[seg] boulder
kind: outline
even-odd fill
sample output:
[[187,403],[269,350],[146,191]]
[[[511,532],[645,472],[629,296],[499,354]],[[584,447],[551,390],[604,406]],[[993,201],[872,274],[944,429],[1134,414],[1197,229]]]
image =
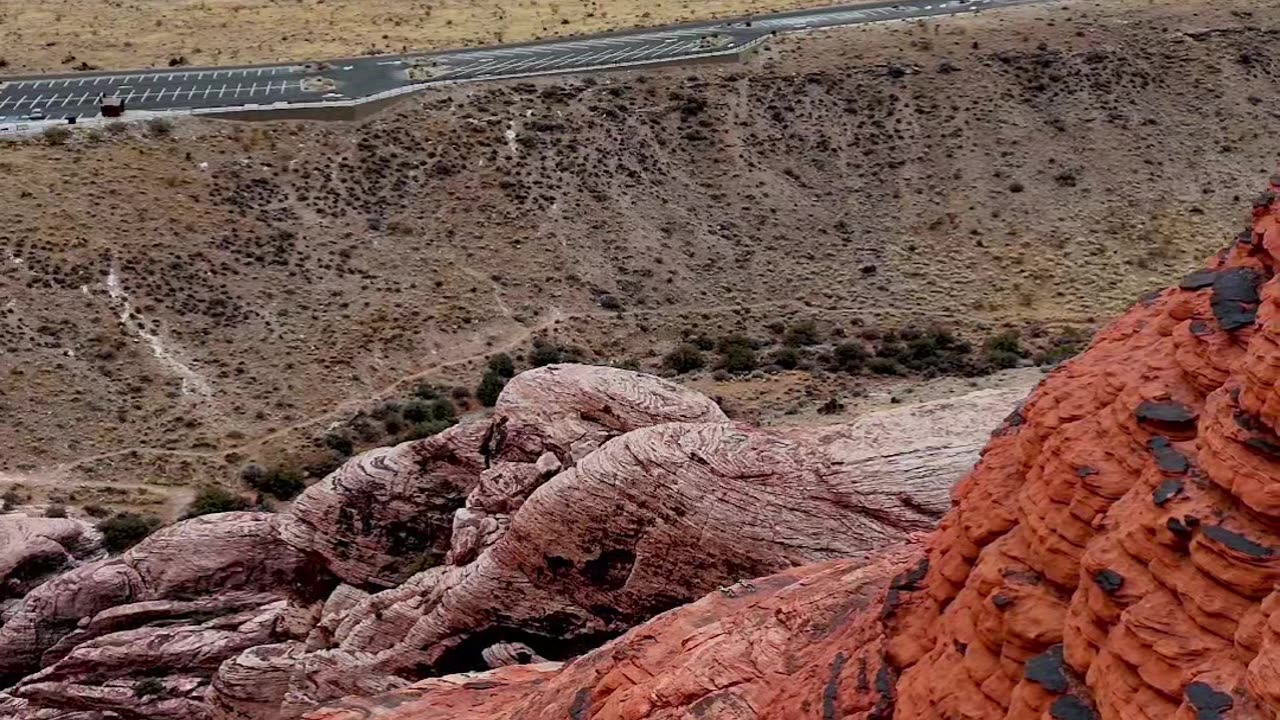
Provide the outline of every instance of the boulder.
[[101,535],[92,525],[75,519],[30,517],[15,513],[0,515],[0,601],[21,597],[48,578],[73,567],[105,556],[101,541]]
[[[42,656],[70,633],[80,630],[86,639],[95,635],[95,628],[125,629],[136,623],[151,622],[154,613],[171,618],[175,606],[135,605],[154,601],[197,602],[184,608],[196,612],[240,611],[245,595],[269,594],[280,599],[288,594],[307,595],[328,584],[322,571],[278,537],[276,515],[245,512],[203,516],[160,530],[120,556],[78,567],[35,588],[11,611],[0,631],[0,675],[32,673],[40,667]],[[123,606],[135,606],[127,610],[114,610]]]

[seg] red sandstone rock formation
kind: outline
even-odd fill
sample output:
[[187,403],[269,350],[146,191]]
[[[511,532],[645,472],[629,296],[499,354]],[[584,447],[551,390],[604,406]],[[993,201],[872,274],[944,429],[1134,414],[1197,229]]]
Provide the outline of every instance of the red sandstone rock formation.
[[48,578],[84,562],[98,559],[106,554],[101,547],[101,535],[89,524],[71,519],[47,518],[35,518],[17,514],[0,515],[0,608],[6,600],[19,598]]
[[721,720],[814,719],[1206,720],[1280,717],[1280,332],[1280,206],[1270,192],[1256,203],[1254,223],[1204,269],[1186,277],[1178,287],[1151,295],[1097,337],[1088,352],[1054,372],[1003,425],[974,471],[955,491],[955,507],[929,537],[919,561],[885,561],[864,568],[869,584],[845,583],[837,575],[863,567],[838,562],[758,580],[744,606],[712,596],[661,616],[567,666],[505,667],[487,674],[434,679],[372,699],[352,698],[307,716],[316,720],[540,719],[627,720],[699,717]]

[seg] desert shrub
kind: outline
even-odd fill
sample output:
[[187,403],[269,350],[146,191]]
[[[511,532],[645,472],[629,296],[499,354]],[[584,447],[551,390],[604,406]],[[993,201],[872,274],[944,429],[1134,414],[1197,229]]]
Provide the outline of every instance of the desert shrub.
[[452,420],[456,415],[456,409],[452,402],[445,398],[438,398],[429,402],[416,400],[406,405],[403,411],[404,419],[414,424],[432,421],[439,421]]
[[488,368],[501,377],[506,378],[512,378],[515,374],[515,368],[514,363],[511,357],[505,353],[500,353],[490,358],[488,362]]
[[678,373],[686,373],[705,367],[705,359],[702,352],[693,343],[681,343],[663,358],[663,367]]
[[867,369],[873,373],[878,375],[895,376],[905,374],[905,369],[895,360],[883,357],[873,357],[867,363]]
[[529,362],[532,367],[540,367],[553,364],[581,362],[581,354],[578,349],[549,342],[540,338],[534,340],[534,346],[529,355]]
[[486,372],[476,390],[475,395],[484,407],[493,407],[496,403],[499,396],[505,384],[504,379],[496,373],[491,370]]
[[1038,366],[1055,365],[1073,357],[1083,351],[1089,342],[1089,335],[1084,331],[1074,328],[1067,328],[1051,340],[1048,347],[1035,354],[1032,359]]
[[418,385],[414,392],[415,396],[422,399],[433,400],[441,396],[441,389],[429,383],[423,383]]
[[344,456],[350,456],[354,451],[354,444],[352,439],[344,433],[332,432],[325,436],[323,441],[326,446]]
[[162,523],[159,518],[151,515],[141,515],[130,512],[121,512],[98,523],[97,528],[102,533],[104,546],[111,552],[116,553],[122,552],[135,545],[160,527]]
[[274,468],[269,470],[265,470],[259,475],[251,479],[245,477],[242,472],[242,477],[251,488],[281,500],[288,500],[298,495],[306,487],[301,473],[296,470],[287,468]]
[[466,402],[471,396],[471,391],[469,388],[462,386],[455,386],[450,393],[455,402]]
[[[894,333],[887,333],[876,351],[877,358],[894,361],[904,370],[931,376],[942,375],[972,375],[977,369],[972,356],[973,347],[944,328],[934,327],[926,330],[904,329]],[[880,363],[881,368],[888,367]]]
[[456,420],[452,418],[446,419],[430,419],[413,425],[410,429],[407,435],[407,439],[414,440],[430,437],[443,431],[456,424]]
[[1028,353],[1022,345],[1019,333],[1014,330],[1009,330],[987,338],[984,342],[983,351],[983,358],[990,366],[996,369],[1006,369],[1016,367],[1019,363]]
[[741,373],[753,371],[758,365],[758,359],[754,344],[750,339],[740,335],[732,335],[721,338],[717,345],[717,352],[719,356],[717,367],[732,373]]
[[110,513],[108,509],[100,504],[96,503],[91,503],[86,505],[82,508],[85,513],[91,517],[98,519],[107,517]]
[[0,508],[6,511],[11,510],[24,500],[16,487],[10,486],[0,497]]
[[836,346],[833,352],[833,367],[846,372],[855,373],[861,372],[867,364],[869,353],[860,342],[846,342]]
[[47,128],[43,131],[42,135],[45,142],[50,145],[64,145],[70,138],[71,132],[66,126],[56,125]]
[[800,354],[794,347],[785,347],[779,349],[771,354],[769,358],[770,363],[786,370],[793,370],[798,366],[801,358]]
[[173,125],[171,121],[165,118],[159,117],[155,117],[147,120],[146,125],[147,132],[151,137],[160,138],[169,136],[172,133]]
[[199,489],[184,513],[184,518],[191,518],[204,515],[244,510],[248,508],[250,504],[247,500],[239,495],[219,486],[204,486]]
[[816,324],[813,320],[806,320],[793,324],[787,328],[784,338],[784,343],[790,347],[800,347],[816,345],[822,340]]
[[61,503],[53,503],[48,506],[44,514],[48,518],[65,518],[69,515],[66,506]]
[[134,694],[135,698],[140,699],[153,695],[163,695],[166,689],[165,685],[159,678],[151,677],[142,679],[134,686]]

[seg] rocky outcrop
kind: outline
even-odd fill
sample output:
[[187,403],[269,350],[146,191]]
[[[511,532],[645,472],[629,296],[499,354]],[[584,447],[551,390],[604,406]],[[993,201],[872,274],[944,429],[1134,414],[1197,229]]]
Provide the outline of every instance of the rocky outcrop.
[[278,517],[262,513],[231,513],[201,517],[161,530],[118,557],[81,566],[37,587],[10,611],[0,631],[0,675],[26,676],[8,691],[11,702],[28,702],[27,717],[44,717],[42,710],[112,712],[124,718],[207,717],[204,695],[211,674],[223,660],[250,647],[275,641],[297,623],[288,616],[302,612],[307,596],[320,600],[333,584],[320,566],[282,541],[277,529]]
[[[1255,204],[1255,222],[1203,270],[1187,276],[1178,287],[1150,295],[1097,337],[1087,353],[1056,370],[1001,426],[978,466],[955,491],[955,506],[925,541],[920,557],[895,564],[890,580],[880,572],[867,590],[841,586],[826,573],[845,562],[793,570],[751,584],[757,591],[744,611],[762,614],[747,624],[716,594],[661,616],[565,667],[501,668],[486,674],[432,679],[371,699],[349,698],[309,717],[319,718],[579,718],[610,719],[714,717],[719,720],[1001,718],[1024,720],[1271,718],[1280,716],[1280,468],[1280,283],[1280,209],[1272,192]],[[812,592],[794,605],[778,607],[794,586]],[[690,631],[705,610],[712,614],[701,631]],[[870,572],[871,564],[855,562],[843,569]]]
[[100,533],[89,524],[76,520],[64,518],[36,518],[14,513],[0,515],[0,602],[21,597],[48,578],[77,565],[104,557]]
[[[532,462],[515,461],[504,448],[490,454],[491,464],[456,514],[448,562],[418,574],[393,589],[362,597],[351,587],[334,594],[307,644],[250,650],[224,666],[213,686],[221,718],[251,718],[270,703],[262,688],[274,692],[285,718],[343,694],[366,695],[406,685],[416,676],[568,659],[648,618],[725,585],[774,571],[836,558],[855,560],[932,528],[949,505],[950,484],[972,465],[979,448],[1012,396],[987,393],[974,399],[946,402],[864,418],[854,425],[772,432],[725,422],[660,424],[617,435],[579,459],[555,438],[526,443],[517,457],[542,449]],[[579,369],[558,366],[537,373],[548,397],[567,397],[544,386],[556,377],[582,382]],[[892,442],[900,444],[892,458],[884,454]],[[523,421],[507,419],[506,429],[518,428]]]
[[718,590],[692,604],[663,615],[563,667],[556,664],[505,667],[492,673],[447,676],[370,698],[348,698],[305,716],[309,720],[488,720],[583,718],[626,720],[680,718],[826,718],[871,717],[890,708],[891,687],[877,671],[884,648],[876,618],[882,607],[889,584],[910,582],[910,569],[924,559],[918,547],[908,545],[880,551],[870,558],[837,560],[788,570],[766,578],[735,583]]
[[[293,506],[282,528],[283,536],[296,547],[322,555],[333,572],[351,585],[372,589],[393,588],[415,572],[443,562],[449,554],[454,527],[472,536],[450,562],[468,561],[494,541],[512,506],[500,511],[505,517],[490,519],[479,498],[499,493],[518,502],[541,482],[611,438],[636,429],[666,422],[727,421],[711,400],[659,378],[607,367],[560,365],[531,370],[514,378],[501,393],[492,421],[461,424],[428,439],[364,453],[303,494]],[[467,505],[467,497],[481,482],[483,472],[500,463],[507,466],[490,474],[475,503]],[[472,508],[471,516],[455,519],[455,513],[465,505]],[[528,478],[518,487],[509,487],[512,476]],[[538,459],[550,453],[554,466]]]

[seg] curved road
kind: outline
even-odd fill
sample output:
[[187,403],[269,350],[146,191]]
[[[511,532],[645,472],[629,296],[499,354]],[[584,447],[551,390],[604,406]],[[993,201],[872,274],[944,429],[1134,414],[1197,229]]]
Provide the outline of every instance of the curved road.
[[875,22],[957,14],[1001,6],[1027,4],[1044,0],[908,0],[822,8],[756,17],[750,20],[709,22],[480,49],[354,58],[312,63],[210,68],[182,68],[121,72],[91,72],[0,78],[0,130],[27,119],[39,109],[50,119],[98,117],[100,97],[116,95],[125,99],[128,110],[167,111],[253,107],[268,109],[295,103],[358,101],[436,83],[461,82],[623,68],[709,59],[745,51],[773,34]]

